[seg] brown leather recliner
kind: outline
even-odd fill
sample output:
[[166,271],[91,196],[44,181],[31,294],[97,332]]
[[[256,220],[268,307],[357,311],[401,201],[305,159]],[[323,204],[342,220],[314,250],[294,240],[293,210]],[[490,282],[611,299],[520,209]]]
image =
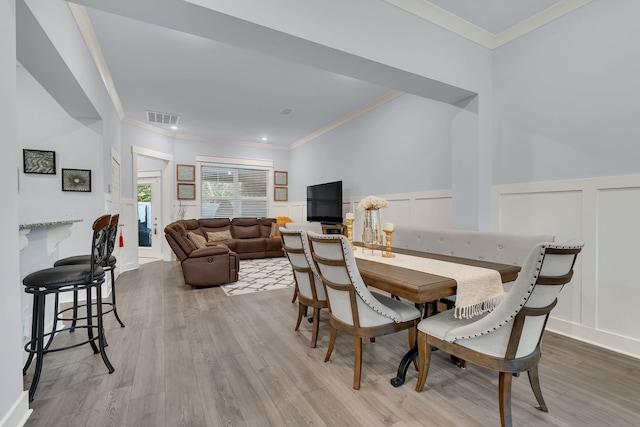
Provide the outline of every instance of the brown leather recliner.
[[165,226],[165,237],[181,264],[185,284],[193,286],[214,286],[238,281],[239,263],[239,256],[224,245],[214,245],[199,249],[187,238],[187,230],[178,221]]

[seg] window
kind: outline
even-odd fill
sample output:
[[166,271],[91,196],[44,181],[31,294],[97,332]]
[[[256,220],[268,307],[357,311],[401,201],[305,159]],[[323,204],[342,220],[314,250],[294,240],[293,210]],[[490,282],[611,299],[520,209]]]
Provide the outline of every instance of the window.
[[261,217],[267,217],[269,212],[268,186],[271,169],[231,165],[201,163],[201,199],[202,217],[207,218]]

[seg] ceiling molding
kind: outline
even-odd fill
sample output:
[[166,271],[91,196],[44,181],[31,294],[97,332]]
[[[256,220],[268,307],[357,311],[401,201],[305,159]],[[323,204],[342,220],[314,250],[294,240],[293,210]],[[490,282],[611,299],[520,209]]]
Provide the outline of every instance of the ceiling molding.
[[288,149],[291,150],[320,136],[325,133],[330,131],[365,113],[386,103],[404,94],[404,92],[396,90],[392,90],[386,94],[340,118],[303,138],[288,146]]
[[593,0],[564,0],[536,14],[498,34],[494,34],[479,27],[425,0],[385,0],[386,2],[404,10],[480,45],[490,49],[494,49],[507,43],[554,20],[559,18],[570,12],[591,2]]
[[527,33],[532,31],[569,13],[591,2],[593,0],[564,0],[534,15],[506,30],[496,35],[494,41],[494,48],[501,46]]
[[495,35],[494,34],[479,27],[425,0],[385,0],[386,2],[406,11],[443,28],[488,48],[493,49]]
[[124,109],[121,102],[111,75],[97,38],[85,7],[72,3],[67,2],[68,6],[88,49],[101,77],[113,105],[120,119],[123,120],[126,116]]
[[147,130],[167,136],[176,138],[177,134],[168,130],[152,125],[148,123],[144,122],[126,116],[123,118],[121,118],[121,121]]

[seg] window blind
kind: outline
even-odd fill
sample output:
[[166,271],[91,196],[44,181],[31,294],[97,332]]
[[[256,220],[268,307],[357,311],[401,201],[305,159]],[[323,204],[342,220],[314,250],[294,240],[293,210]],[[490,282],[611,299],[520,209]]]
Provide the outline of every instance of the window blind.
[[201,168],[201,206],[203,218],[263,217],[267,217],[269,208],[268,193],[268,185],[269,169],[243,166],[208,164],[202,163]]

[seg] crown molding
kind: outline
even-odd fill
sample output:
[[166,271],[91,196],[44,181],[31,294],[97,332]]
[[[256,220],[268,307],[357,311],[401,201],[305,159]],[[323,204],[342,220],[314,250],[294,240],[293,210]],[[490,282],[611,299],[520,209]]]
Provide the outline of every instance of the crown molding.
[[496,35],[494,39],[494,48],[501,46],[521,36],[538,28],[563,16],[591,2],[593,0],[564,0],[538,13],[502,32]]
[[289,150],[288,146],[254,142],[252,141],[244,141],[240,140],[228,139],[216,137],[210,137],[198,135],[184,134],[175,134],[175,138],[178,139],[194,141],[209,142],[233,145],[244,146],[267,149],[280,150]]
[[507,43],[552,21],[561,17],[570,12],[591,2],[593,0],[564,0],[526,19],[498,34],[494,34],[479,27],[425,0],[385,0],[386,2],[454,33],[489,49],[494,49]]
[[404,92],[396,90],[392,90],[386,94],[340,118],[333,122],[289,145],[287,148],[291,150],[320,136],[325,133],[338,127],[363,114],[388,102],[404,94]]

